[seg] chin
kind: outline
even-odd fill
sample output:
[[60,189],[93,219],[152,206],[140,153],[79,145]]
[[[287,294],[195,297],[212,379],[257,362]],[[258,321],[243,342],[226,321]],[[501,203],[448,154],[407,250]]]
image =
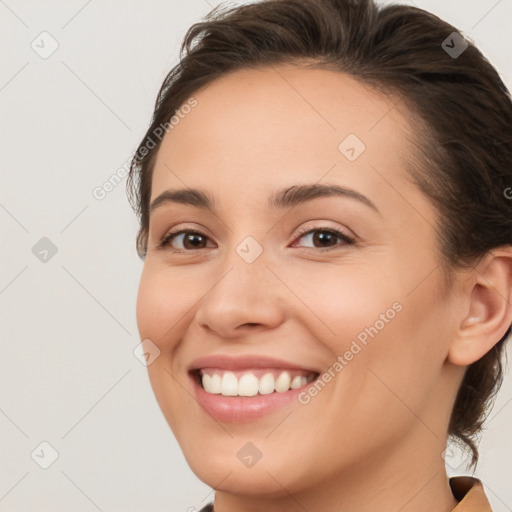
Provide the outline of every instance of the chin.
[[189,465],[194,473],[202,482],[218,491],[238,495],[251,496],[260,498],[265,497],[274,499],[289,496],[288,492],[297,492],[297,482],[294,476],[290,472],[290,466],[284,460],[277,467],[274,465],[270,467],[261,461],[251,468],[247,468],[221,457],[216,461],[212,459],[208,465],[204,460],[192,461]]
[[209,439],[198,442],[189,436],[185,439],[178,440],[186,460],[193,473],[203,482],[216,490],[236,495],[241,495],[274,498],[289,496],[290,492],[296,492],[312,484],[315,477],[311,464],[306,465],[300,461],[311,460],[311,454],[299,454],[293,447],[293,443],[288,445],[291,453],[264,440],[255,442],[261,449],[261,458],[250,466],[248,458],[244,464],[244,455],[251,452],[251,448],[247,439],[229,437],[225,433],[221,438],[217,437],[216,441]]

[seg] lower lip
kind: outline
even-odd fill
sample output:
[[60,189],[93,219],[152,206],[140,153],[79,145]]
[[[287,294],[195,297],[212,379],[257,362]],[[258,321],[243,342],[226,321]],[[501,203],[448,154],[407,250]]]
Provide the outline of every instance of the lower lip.
[[196,376],[191,376],[193,382],[195,395],[202,408],[212,417],[217,420],[225,422],[242,423],[257,419],[264,416],[293,402],[298,402],[298,395],[306,389],[312,382],[305,385],[300,388],[294,389],[281,393],[275,392],[265,395],[258,394],[252,397],[229,396],[207,393],[199,383]]

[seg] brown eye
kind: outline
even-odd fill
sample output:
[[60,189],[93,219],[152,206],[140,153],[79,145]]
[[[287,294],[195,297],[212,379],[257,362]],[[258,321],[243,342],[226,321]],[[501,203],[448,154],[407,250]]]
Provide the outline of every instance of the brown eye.
[[180,230],[181,231],[173,232],[169,233],[163,237],[159,245],[159,248],[163,248],[172,244],[173,241],[179,237],[183,236],[182,240],[183,248],[173,248],[179,251],[190,251],[190,250],[206,248],[205,244],[208,237],[202,233],[195,230],[190,229]]
[[336,239],[343,240],[341,246],[346,245],[351,245],[355,243],[354,239],[351,238],[339,231],[329,228],[314,228],[302,233],[299,237],[299,239],[309,237],[310,241],[314,244],[314,248],[316,248],[328,250],[336,248],[337,244]]
[[[169,250],[177,252],[191,252],[197,249],[202,249],[207,248],[207,242],[210,238],[199,231],[191,229],[186,229],[168,233],[161,239],[158,248],[162,249],[169,248]],[[315,228],[300,234],[299,239],[309,237],[313,243],[313,248],[315,248],[326,251],[340,247],[354,244],[355,240],[341,232],[330,228]],[[182,247],[177,247],[172,244],[176,240],[180,240],[180,236]],[[337,240],[341,240],[341,246],[339,241]]]

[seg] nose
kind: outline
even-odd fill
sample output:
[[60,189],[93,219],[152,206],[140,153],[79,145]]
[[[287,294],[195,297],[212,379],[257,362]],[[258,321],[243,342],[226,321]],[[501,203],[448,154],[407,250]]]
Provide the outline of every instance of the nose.
[[262,255],[254,262],[248,263],[236,254],[229,261],[226,271],[212,283],[210,290],[203,297],[196,312],[195,319],[202,328],[211,331],[223,339],[237,338],[250,332],[275,328],[286,319],[286,295],[285,288],[276,276],[267,266],[265,260]]

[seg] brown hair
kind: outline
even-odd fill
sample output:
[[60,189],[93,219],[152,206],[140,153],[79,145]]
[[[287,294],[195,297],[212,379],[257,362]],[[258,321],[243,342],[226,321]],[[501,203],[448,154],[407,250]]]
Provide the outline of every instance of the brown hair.
[[[512,202],[505,192],[512,184],[512,103],[510,94],[494,68],[471,42],[465,43],[454,27],[424,10],[402,5],[377,6],[372,0],[267,0],[261,2],[233,7],[217,6],[203,21],[190,27],[182,44],[179,63],[169,72],[158,94],[151,123],[134,156],[127,182],[130,202],[140,219],[140,228],[137,238],[138,255],[144,258],[147,248],[152,171],[161,139],[155,144],[154,135],[200,87],[231,71],[286,63],[313,62],[316,67],[338,70],[380,90],[394,95],[405,102],[411,115],[418,119],[423,138],[417,144],[420,167],[409,170],[416,184],[436,205],[439,216],[438,236],[444,271],[457,266],[471,266],[490,249],[512,244]],[[478,463],[477,439],[503,380],[502,352],[510,327],[505,335],[479,360],[468,367],[454,404],[447,434],[471,450],[471,467]]]

